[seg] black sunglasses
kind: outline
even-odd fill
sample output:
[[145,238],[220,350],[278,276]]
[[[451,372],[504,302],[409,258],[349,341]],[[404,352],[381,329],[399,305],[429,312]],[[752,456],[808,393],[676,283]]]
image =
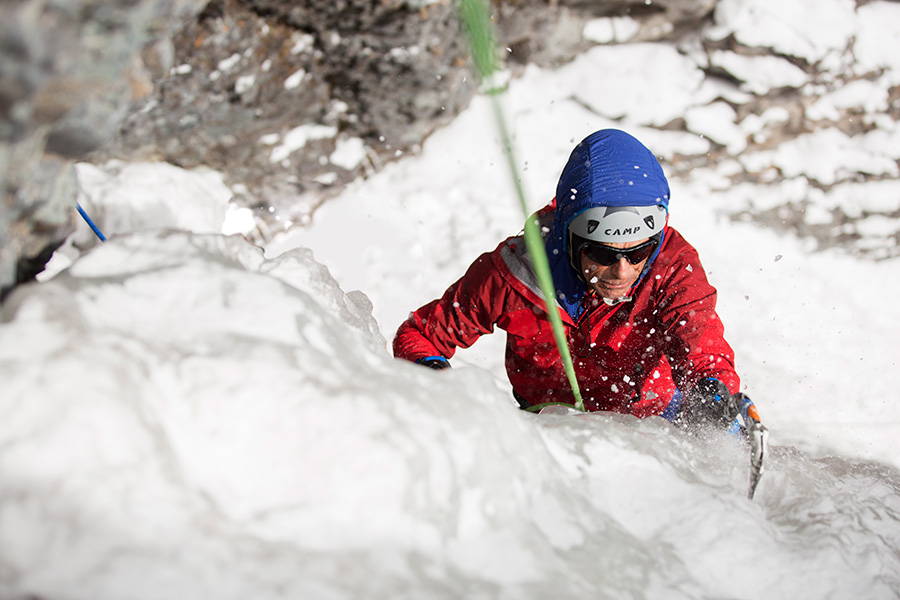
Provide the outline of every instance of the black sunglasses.
[[593,242],[587,242],[582,245],[581,249],[589,260],[603,266],[610,266],[617,263],[621,258],[625,258],[630,264],[635,265],[639,264],[649,258],[656,248],[658,244],[658,239],[652,239],[631,248],[616,248]]

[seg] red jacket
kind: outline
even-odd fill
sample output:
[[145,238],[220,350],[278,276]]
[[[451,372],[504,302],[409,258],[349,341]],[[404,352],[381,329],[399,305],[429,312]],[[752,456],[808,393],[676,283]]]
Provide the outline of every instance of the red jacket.
[[[643,417],[663,413],[677,389],[687,391],[701,378],[713,377],[723,381],[732,393],[738,392],[739,378],[734,369],[733,351],[723,337],[723,326],[715,311],[716,290],[709,284],[695,249],[675,230],[669,226],[660,252],[632,293],[633,300],[611,306],[589,294],[586,299],[590,306],[575,323],[565,310],[558,307],[565,328],[586,410],[613,411]],[[451,358],[457,347],[468,347],[482,335],[493,332],[494,325],[507,332],[506,369],[515,394],[523,408],[535,410],[548,403],[574,403],[522,237],[505,239],[494,251],[480,255],[461,279],[450,286],[442,297],[418,309],[400,326],[393,343],[395,357],[411,360],[437,355]]]

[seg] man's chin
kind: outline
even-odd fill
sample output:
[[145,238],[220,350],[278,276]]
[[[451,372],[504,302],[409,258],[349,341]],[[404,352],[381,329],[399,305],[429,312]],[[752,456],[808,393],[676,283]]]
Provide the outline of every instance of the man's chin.
[[594,289],[601,297],[611,299],[616,299],[626,296],[631,286],[629,285],[613,286],[595,285]]

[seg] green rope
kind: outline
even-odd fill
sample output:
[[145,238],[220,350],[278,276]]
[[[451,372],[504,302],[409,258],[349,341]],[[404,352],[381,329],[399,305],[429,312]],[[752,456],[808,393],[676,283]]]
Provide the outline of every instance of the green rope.
[[472,57],[490,100],[496,125],[500,135],[502,147],[521,208],[525,217],[524,238],[545,303],[546,312],[550,320],[556,344],[575,399],[575,408],[581,411],[585,410],[563,325],[556,302],[556,294],[543,239],[539,230],[537,219],[529,213],[524,187],[518,172],[515,154],[500,97],[504,89],[496,84],[495,77],[498,72],[497,47],[495,43],[488,10],[483,0],[459,0],[459,14],[468,34]]

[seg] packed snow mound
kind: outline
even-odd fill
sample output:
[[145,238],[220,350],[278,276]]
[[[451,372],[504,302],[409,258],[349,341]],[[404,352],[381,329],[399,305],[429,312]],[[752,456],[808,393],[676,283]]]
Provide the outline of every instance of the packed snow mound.
[[[255,226],[251,209],[235,206],[231,201],[234,195],[219,172],[204,168],[188,170],[164,162],[138,163],[126,163],[111,161],[101,167],[87,163],[77,163],[76,168],[81,194],[81,202],[88,206],[95,220],[102,223],[106,232],[119,234],[127,232],[146,231],[167,228],[203,233],[249,233]],[[82,245],[94,235],[81,226],[76,237]]]
[[474,367],[436,372],[390,358],[363,294],[345,294],[307,249],[290,250],[273,261],[239,237],[159,232],[124,236],[93,250],[51,281],[18,289],[3,308],[0,336],[0,412],[0,596],[88,599],[217,598],[497,597],[506,598],[895,597],[900,587],[900,475],[891,468],[840,459],[811,459],[787,448],[775,448],[755,502],[746,499],[748,453],[741,443],[723,434],[698,442],[659,419],[638,420],[621,415],[541,416],[520,412],[488,372]]

